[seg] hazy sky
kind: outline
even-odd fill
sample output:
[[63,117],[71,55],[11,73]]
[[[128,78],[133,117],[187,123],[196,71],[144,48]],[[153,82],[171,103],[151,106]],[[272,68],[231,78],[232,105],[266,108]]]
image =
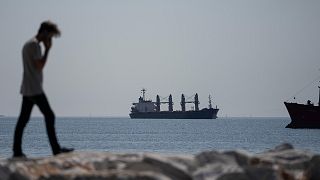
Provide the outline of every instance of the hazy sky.
[[[157,94],[163,97],[173,94],[174,109],[180,109],[179,101],[182,92],[188,97],[198,92],[200,101],[200,107],[208,107],[208,94],[212,94],[214,103],[221,109],[217,116],[288,116],[283,103],[311,81],[320,75],[320,1],[316,0],[219,0],[116,0],[84,1],[77,0],[59,1],[27,0],[29,1],[0,0],[0,115],[17,116],[20,110],[21,98],[19,92],[22,75],[21,49],[24,43],[36,34],[41,22],[48,19],[57,23],[62,32],[62,36],[54,41],[44,73],[44,89],[57,116],[128,116],[132,102],[137,101],[142,87],[147,89],[147,97],[154,100]],[[317,102],[318,97],[317,80],[296,96],[299,102],[304,102],[308,99]],[[32,115],[40,115],[37,109]],[[161,108],[167,109],[166,105]]]

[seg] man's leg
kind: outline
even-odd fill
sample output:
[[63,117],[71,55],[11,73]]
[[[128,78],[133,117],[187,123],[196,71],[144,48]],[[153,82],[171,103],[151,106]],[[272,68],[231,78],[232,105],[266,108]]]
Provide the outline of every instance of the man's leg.
[[39,108],[43,115],[44,115],[45,119],[46,128],[49,140],[52,150],[53,154],[58,154],[60,151],[60,146],[57,139],[55,129],[55,116],[53,112],[45,95],[46,94],[42,94],[34,97],[34,101],[35,103]]
[[22,151],[22,137],[24,129],[30,118],[31,112],[34,104],[33,103],[28,97],[23,97],[20,115],[19,116],[18,121],[15,128],[14,138],[13,147],[13,156],[15,157],[24,156],[23,152]]

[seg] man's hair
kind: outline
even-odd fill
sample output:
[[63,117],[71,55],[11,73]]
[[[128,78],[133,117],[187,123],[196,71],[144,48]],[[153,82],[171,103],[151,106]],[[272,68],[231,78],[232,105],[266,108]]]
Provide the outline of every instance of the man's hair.
[[38,34],[40,34],[44,32],[53,33],[55,37],[57,37],[61,35],[61,33],[56,24],[50,21],[45,21],[43,22],[42,22],[38,31]]

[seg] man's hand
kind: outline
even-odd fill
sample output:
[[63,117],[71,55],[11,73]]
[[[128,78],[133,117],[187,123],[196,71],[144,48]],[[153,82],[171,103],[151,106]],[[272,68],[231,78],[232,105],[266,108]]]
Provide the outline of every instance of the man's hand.
[[47,39],[43,42],[46,49],[47,50],[49,50],[51,48],[52,44],[52,38],[49,38]]

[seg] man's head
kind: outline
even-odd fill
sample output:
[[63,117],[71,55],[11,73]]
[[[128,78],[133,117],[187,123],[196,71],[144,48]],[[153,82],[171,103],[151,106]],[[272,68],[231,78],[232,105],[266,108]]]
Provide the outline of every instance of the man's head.
[[61,33],[56,24],[50,21],[45,21],[43,22],[42,22],[38,31],[38,36],[40,36],[46,38],[57,37],[61,35]]

